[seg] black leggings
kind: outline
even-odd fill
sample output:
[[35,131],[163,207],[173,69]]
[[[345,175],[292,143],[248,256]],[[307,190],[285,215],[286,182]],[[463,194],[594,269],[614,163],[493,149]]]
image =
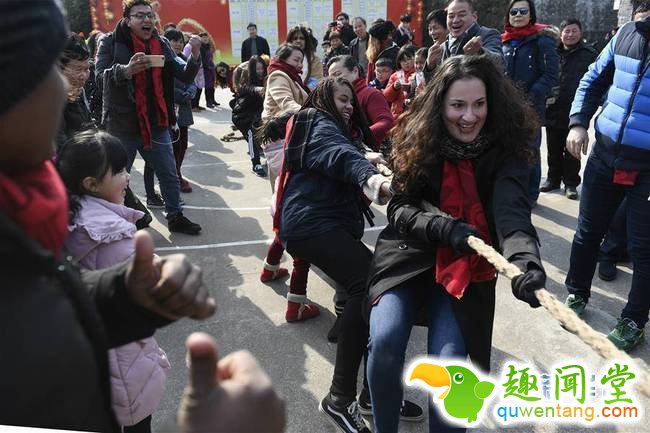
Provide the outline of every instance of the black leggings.
[[366,286],[366,281],[373,253],[360,241],[356,239],[348,232],[342,229],[335,230],[308,239],[288,241],[286,250],[294,257],[299,257],[315,265],[345,290],[348,296],[341,318],[341,332],[338,339],[336,359],[330,394],[341,404],[347,404],[355,400],[358,370],[368,341],[368,326],[362,316],[362,307]]

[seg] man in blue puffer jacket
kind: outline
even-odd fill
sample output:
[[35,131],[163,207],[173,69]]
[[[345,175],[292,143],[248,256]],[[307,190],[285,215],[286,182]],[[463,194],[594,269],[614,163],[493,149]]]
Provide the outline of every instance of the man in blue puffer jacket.
[[[642,340],[650,306],[650,291],[646,288],[650,277],[650,173],[650,18],[644,20],[625,24],[611,40],[580,82],[571,110],[567,148],[574,157],[580,159],[580,152],[586,155],[588,144],[587,128],[603,96],[607,95],[603,109],[596,119],[596,142],[586,164],[577,230],[573,242],[566,284],[569,294],[566,304],[578,314],[582,313],[588,301],[600,244],[621,201],[626,197],[628,205],[627,217],[629,240],[628,247],[634,270],[628,301],[614,329],[607,337],[620,348],[628,351]],[[650,2],[643,2],[637,9],[650,7]]]

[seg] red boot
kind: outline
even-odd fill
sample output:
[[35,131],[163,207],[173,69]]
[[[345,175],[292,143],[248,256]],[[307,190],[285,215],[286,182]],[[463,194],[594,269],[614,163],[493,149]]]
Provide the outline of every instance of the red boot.
[[289,293],[287,295],[288,303],[285,318],[287,322],[293,322],[304,321],[318,316],[320,312],[317,306],[307,303],[307,297],[304,295],[297,295]]
[[288,270],[279,266],[279,264],[273,265],[268,264],[265,259],[263,266],[264,266],[260,276],[260,281],[265,283],[283,278],[289,275]]

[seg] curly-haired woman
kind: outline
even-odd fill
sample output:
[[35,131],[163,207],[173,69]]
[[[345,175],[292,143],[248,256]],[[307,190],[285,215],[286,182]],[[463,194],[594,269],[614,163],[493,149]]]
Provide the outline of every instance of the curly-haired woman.
[[[513,294],[534,306],[539,306],[533,292],[545,284],[545,275],[539,254],[537,235],[530,219],[531,210],[527,190],[532,141],[537,127],[534,112],[489,58],[482,55],[451,57],[438,69],[430,86],[413,103],[408,113],[400,118],[395,129],[392,159],[395,176],[392,187],[395,195],[388,206],[389,225],[380,233],[369,275],[370,334],[368,372],[376,432],[397,432],[402,394],[401,386],[406,348],[413,324],[428,326],[428,354],[440,357],[470,357],[477,366],[487,371],[489,367],[495,300],[496,270],[474,253],[467,243],[470,235],[479,237],[501,251],[504,256],[525,273],[512,282]],[[429,432],[448,431],[434,409],[429,407]]]

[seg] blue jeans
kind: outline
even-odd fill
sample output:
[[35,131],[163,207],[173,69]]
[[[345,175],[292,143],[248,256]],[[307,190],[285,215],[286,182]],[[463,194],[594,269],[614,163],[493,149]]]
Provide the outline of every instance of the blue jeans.
[[650,172],[640,172],[634,186],[624,186],[613,183],[614,169],[606,164],[596,153],[592,151],[585,168],[577,228],[572,245],[569,271],[565,280],[568,292],[588,299],[601,243],[623,198],[627,198],[627,213],[626,218],[627,226],[628,252],[634,267],[631,287],[628,297],[628,301],[622,312],[621,317],[632,319],[642,328],[648,320],[648,312],[650,308],[650,291],[647,286],[650,278]]
[[159,128],[152,125],[152,149],[144,150],[140,137],[136,138],[131,137],[127,138],[119,137],[124,145],[128,155],[127,170],[130,171],[137,152],[139,152],[146,164],[150,165],[153,169],[159,181],[162,196],[165,202],[165,208],[167,215],[167,219],[170,220],[182,211],[180,204],[180,185],[176,170],[176,166],[171,139],[168,129],[164,128]]
[[[415,321],[418,308],[422,305],[422,298],[418,296],[417,291],[425,280],[417,276],[384,293],[377,304],[371,309],[368,366],[368,378],[373,406],[374,433],[398,433],[401,401],[403,397],[402,382],[407,344]],[[465,343],[452,309],[450,297],[441,286],[436,285],[425,288],[430,297],[425,301],[428,317],[428,354],[442,358],[466,358]],[[465,432],[464,428],[450,427],[439,413],[440,408],[434,408],[432,398],[429,398],[429,433],[454,432]]]
[[600,248],[599,261],[610,262],[617,263],[615,262],[624,261],[627,256],[627,238],[626,234],[627,228],[626,222],[627,212],[627,201],[624,199],[615,214],[614,218],[610,224],[609,229]]

